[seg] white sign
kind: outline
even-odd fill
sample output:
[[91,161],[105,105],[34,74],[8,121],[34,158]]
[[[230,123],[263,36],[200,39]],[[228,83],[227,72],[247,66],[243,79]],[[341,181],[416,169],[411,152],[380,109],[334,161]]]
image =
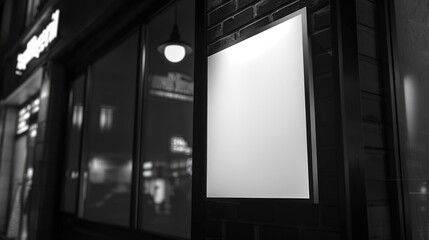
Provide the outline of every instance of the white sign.
[[22,71],[26,69],[27,65],[31,60],[35,58],[39,58],[40,55],[49,45],[57,36],[58,30],[59,16],[60,12],[58,9],[52,14],[51,19],[52,20],[44,30],[37,36],[33,36],[27,44],[24,53],[18,54],[17,61],[16,70]]
[[207,197],[220,198],[277,198],[310,199],[309,158],[308,149],[307,128],[305,74],[305,46],[306,30],[305,9],[268,29],[208,57],[207,154]]

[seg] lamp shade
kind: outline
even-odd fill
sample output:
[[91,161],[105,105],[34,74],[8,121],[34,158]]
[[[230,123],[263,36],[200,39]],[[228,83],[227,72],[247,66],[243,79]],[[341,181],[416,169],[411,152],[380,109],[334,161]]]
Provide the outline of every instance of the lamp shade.
[[191,53],[192,52],[192,48],[187,44],[185,42],[181,41],[179,32],[177,24],[174,24],[169,40],[159,45],[157,49],[160,53],[164,55],[167,60],[173,63],[177,63],[183,60],[185,56]]

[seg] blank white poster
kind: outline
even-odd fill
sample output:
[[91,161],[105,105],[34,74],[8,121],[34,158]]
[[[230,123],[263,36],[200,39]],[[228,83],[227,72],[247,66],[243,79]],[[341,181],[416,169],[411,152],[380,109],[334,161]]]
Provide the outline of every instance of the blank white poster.
[[305,89],[303,33],[303,15],[299,14],[264,31],[208,57],[208,95],[207,146],[207,197],[214,198],[281,198],[310,199]]

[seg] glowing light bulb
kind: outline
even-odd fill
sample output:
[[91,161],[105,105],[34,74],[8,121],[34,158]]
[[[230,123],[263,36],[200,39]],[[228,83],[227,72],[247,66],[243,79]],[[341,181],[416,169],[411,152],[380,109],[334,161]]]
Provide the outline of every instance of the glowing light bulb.
[[26,175],[28,179],[32,179],[33,175],[33,168],[28,168],[27,171]]
[[167,59],[169,61],[175,63],[179,62],[183,60],[186,54],[186,50],[184,46],[176,44],[171,44],[173,45],[167,45],[164,50],[164,55]]

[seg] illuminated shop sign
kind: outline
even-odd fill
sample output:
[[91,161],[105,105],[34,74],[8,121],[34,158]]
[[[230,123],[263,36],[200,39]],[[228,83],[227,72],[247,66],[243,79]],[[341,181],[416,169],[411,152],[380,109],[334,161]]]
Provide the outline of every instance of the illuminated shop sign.
[[169,72],[166,76],[158,75],[154,75],[150,77],[151,87],[150,94],[157,96],[162,97],[178,100],[189,101],[193,101],[194,88],[194,84],[191,77],[187,76],[187,75],[175,72]]
[[20,73],[26,69],[27,65],[32,59],[39,58],[40,54],[44,51],[57,36],[58,30],[59,16],[60,12],[58,9],[52,13],[51,17],[51,21],[41,33],[37,36],[33,36],[27,44],[24,52],[18,54],[17,61],[16,70],[17,68],[17,73]]

